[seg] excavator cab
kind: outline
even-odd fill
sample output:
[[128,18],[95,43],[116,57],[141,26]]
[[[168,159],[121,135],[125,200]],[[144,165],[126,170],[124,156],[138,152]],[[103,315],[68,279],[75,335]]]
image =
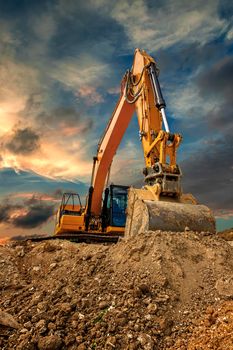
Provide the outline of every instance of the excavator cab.
[[123,235],[126,219],[126,214],[128,190],[128,186],[115,185],[111,185],[104,191],[103,205],[101,217],[99,219],[92,216],[92,220],[87,222],[87,213],[81,203],[79,194],[75,193],[64,193],[62,199],[61,204],[58,210],[57,214],[55,231],[55,235],[72,234],[80,234],[88,231],[91,233],[101,231],[107,233]]

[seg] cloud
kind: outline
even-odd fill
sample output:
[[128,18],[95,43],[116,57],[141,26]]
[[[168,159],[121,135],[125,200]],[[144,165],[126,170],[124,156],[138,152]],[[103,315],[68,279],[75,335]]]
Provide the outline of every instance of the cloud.
[[[230,102],[232,101],[233,73],[233,56],[226,56],[213,65],[210,70],[206,70],[200,74],[197,80],[197,84],[199,88],[201,95],[209,96],[213,96],[217,101],[221,103],[221,98]],[[218,99],[215,98],[218,97]]]
[[[203,99],[213,103],[213,108],[205,115],[201,115],[209,127],[209,137],[207,136],[203,139],[198,152],[194,149],[190,158],[185,160],[182,167],[184,174],[184,187],[190,191],[202,201],[206,203],[215,210],[232,209],[233,177],[233,164],[232,160],[233,148],[233,141],[232,137],[233,127],[233,102],[231,97],[231,93],[233,86],[233,57],[227,57],[215,63],[211,68],[200,73],[196,80],[199,92]],[[196,128],[193,132],[201,127],[198,122]]]
[[124,27],[126,33],[130,41],[130,46],[144,48],[154,52],[163,48],[167,48],[176,45],[183,45],[198,42],[201,46],[227,30],[228,23],[227,20],[219,15],[218,0],[207,1],[204,3],[200,0],[196,1],[195,4],[189,1],[180,0],[175,2],[171,0],[164,2],[158,2],[155,7],[154,2],[142,0],[120,0],[113,5],[106,1],[92,1],[92,5],[106,13],[110,13],[111,17]]
[[78,89],[77,96],[78,97],[82,97],[89,106],[94,105],[100,103],[101,103],[104,101],[103,96],[99,93],[97,91],[94,87],[90,86],[82,86],[82,87]]
[[18,209],[18,206],[8,205],[10,204],[3,204],[5,205],[0,205],[0,223],[4,222],[8,222],[10,218],[10,212],[11,210],[15,210]]
[[26,201],[26,204],[32,204],[36,202],[34,201],[42,201],[57,202],[61,200],[63,192],[61,189],[57,189],[56,191],[50,194],[39,193],[35,192],[25,192],[13,194],[9,196],[9,198],[14,199],[22,199]]
[[[33,92],[38,92],[40,88],[39,86],[38,79],[37,71],[29,66],[20,62],[15,62],[10,56],[1,59],[0,66],[0,78],[1,82],[0,91],[0,136],[8,132],[18,123],[20,118],[19,113],[24,109],[29,95]],[[30,123],[30,121],[24,119],[24,125]]]
[[39,143],[40,138],[38,134],[33,130],[30,128],[25,128],[23,129],[15,129],[13,134],[8,141],[5,146],[9,151],[15,154],[18,154],[27,155],[32,153],[39,148],[40,144]]
[[9,198],[3,199],[6,203],[0,206],[0,223],[6,223],[11,225],[17,228],[31,229],[32,228],[38,227],[45,223],[53,216],[54,212],[54,205],[48,203],[50,202],[45,203],[42,199],[33,195],[31,198],[24,199],[24,201],[20,203],[13,203]]
[[224,145],[216,145],[205,149],[204,145],[201,153],[194,153],[193,156],[183,162],[182,167],[184,177],[183,181],[184,189],[197,197],[199,201],[208,204],[213,209],[232,209],[233,177],[232,163],[231,161],[233,148],[231,139],[225,139]]
[[[36,121],[40,127],[40,128],[44,129],[47,127],[49,128],[49,132],[51,132],[51,127],[56,129],[56,133],[58,126],[61,133],[63,133],[67,129],[71,128],[74,132],[77,134],[81,132],[82,133],[88,130],[90,131],[93,124],[92,120],[86,116],[81,114],[78,110],[71,106],[67,107],[59,106],[49,111],[42,111],[36,115]],[[67,136],[70,136],[69,132]]]
[[103,102],[104,100],[103,96],[98,89],[101,87],[102,88],[106,85],[105,83],[109,78],[111,74],[111,69],[109,64],[99,60],[98,57],[94,57],[87,54],[83,54],[75,59],[65,59],[62,61],[56,63],[50,72],[51,77],[62,83],[65,89],[71,90],[78,98],[82,98],[87,105],[91,105]]
[[16,227],[18,227],[26,229],[34,228],[39,226],[45,223],[48,219],[52,217],[54,213],[54,207],[51,205],[38,204],[34,204],[34,205],[29,207],[28,211],[27,211],[21,215],[17,215],[16,217],[11,218],[11,223]]

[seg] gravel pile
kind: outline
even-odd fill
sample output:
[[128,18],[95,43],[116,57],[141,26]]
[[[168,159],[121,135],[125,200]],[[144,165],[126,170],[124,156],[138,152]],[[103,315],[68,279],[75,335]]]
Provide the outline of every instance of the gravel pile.
[[25,242],[13,242],[0,247],[0,349],[10,350],[14,349],[21,350],[83,350],[87,349],[172,350],[233,349],[233,247],[221,238],[191,232],[179,233],[162,232],[156,231],[142,234],[127,241],[121,240],[117,245],[78,244],[69,242],[49,241],[39,243]]

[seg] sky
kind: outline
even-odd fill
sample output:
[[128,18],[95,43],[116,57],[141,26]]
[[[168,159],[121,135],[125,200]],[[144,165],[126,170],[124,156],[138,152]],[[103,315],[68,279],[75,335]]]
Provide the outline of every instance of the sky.
[[[92,158],[96,152],[97,145],[118,99],[121,80],[126,70],[131,67],[135,48],[144,49],[155,58],[160,69],[160,81],[167,107],[168,121],[171,131],[180,133],[184,136],[178,155],[178,162],[182,168],[184,192],[191,192],[200,202],[209,206],[217,217],[219,229],[233,226],[233,121],[232,117],[233,103],[232,93],[233,75],[233,2],[226,0],[189,1],[185,0],[120,0],[116,1],[98,0],[43,0],[39,1],[21,0],[0,1],[0,198],[0,236],[51,232],[54,224],[53,217],[63,191],[79,191],[83,200],[89,184],[92,167]],[[137,119],[134,115],[113,163],[111,181],[120,184],[133,184],[142,181],[143,156],[138,135]]]

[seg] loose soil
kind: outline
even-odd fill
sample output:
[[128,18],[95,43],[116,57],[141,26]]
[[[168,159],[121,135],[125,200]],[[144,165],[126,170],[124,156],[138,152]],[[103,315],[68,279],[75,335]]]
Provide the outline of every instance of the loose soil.
[[198,234],[193,232],[175,233],[157,231],[144,233],[127,241],[123,240],[114,245],[80,244],[63,241],[48,241],[39,243],[25,242],[12,242],[0,247],[0,349],[11,350],[76,350],[94,349],[163,350],[204,350],[208,349],[219,350],[233,350],[233,248],[228,242],[217,236]]

